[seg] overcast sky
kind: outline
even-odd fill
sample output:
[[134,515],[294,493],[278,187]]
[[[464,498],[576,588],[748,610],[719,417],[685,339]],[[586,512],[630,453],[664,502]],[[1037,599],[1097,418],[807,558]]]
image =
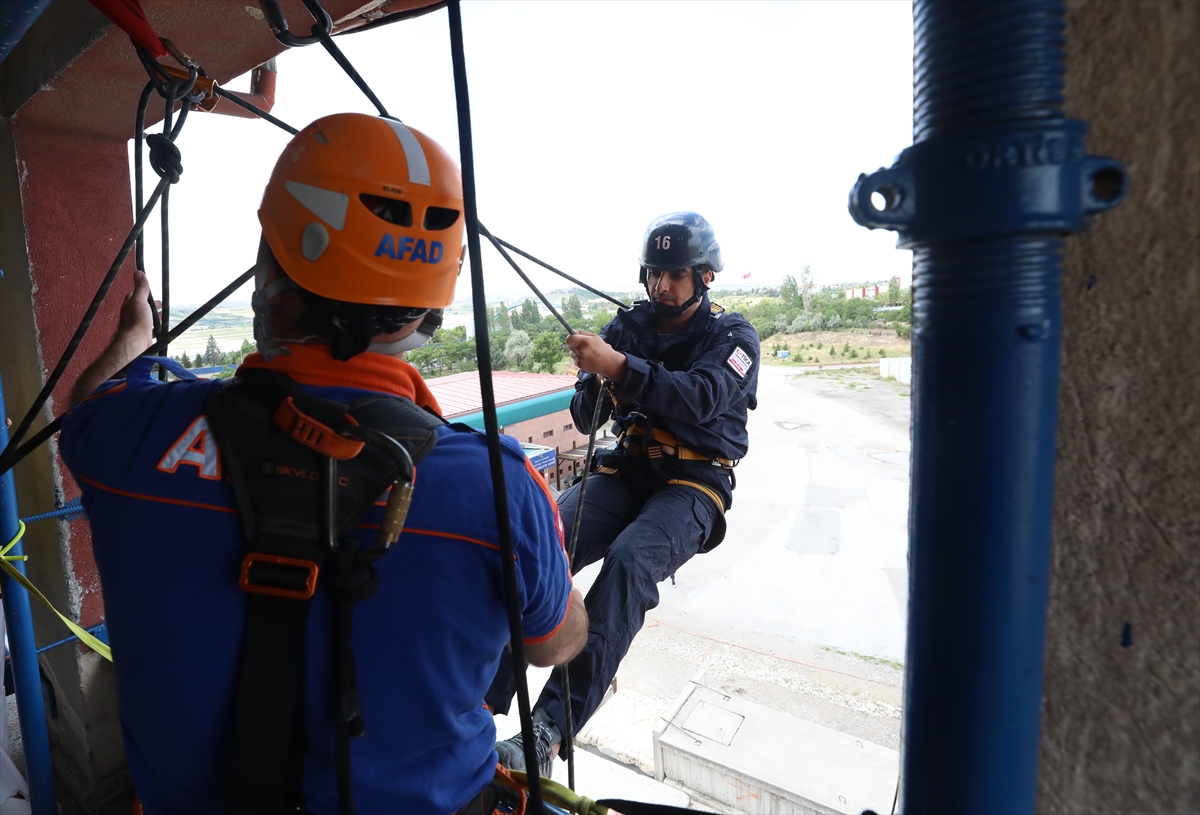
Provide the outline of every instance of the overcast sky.
[[[666,2],[533,2],[468,0],[463,11],[481,219],[493,233],[597,287],[622,291],[637,285],[637,249],[646,224],[662,212],[697,210],[714,225],[726,265],[716,284],[774,285],[809,262],[819,284],[911,276],[911,254],[894,248],[895,234],[858,228],[846,211],[847,195],[858,174],[888,165],[911,140],[912,52],[910,2],[725,2],[685,0]],[[253,263],[259,235],[256,211],[274,161],[290,137],[267,122],[192,113],[179,140],[185,171],[171,198],[172,224],[207,224],[212,234],[199,251],[175,251],[172,258],[172,305],[200,304]],[[337,42],[392,114],[432,136],[457,157],[458,147],[447,16],[445,11],[339,38]],[[298,128],[321,116],[340,111],[376,111],[319,45],[281,54],[274,115]],[[525,295],[522,283],[485,243],[483,262],[488,299]],[[150,226],[146,257],[152,282],[159,276],[157,229]],[[531,274],[547,290],[570,285],[549,273]],[[465,267],[455,297],[469,299],[469,272]],[[227,84],[233,90],[248,89],[248,75]]]

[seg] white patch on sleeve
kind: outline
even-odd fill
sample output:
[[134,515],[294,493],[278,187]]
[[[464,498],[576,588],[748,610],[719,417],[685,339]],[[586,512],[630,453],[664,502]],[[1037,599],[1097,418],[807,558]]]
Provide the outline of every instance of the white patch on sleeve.
[[734,351],[728,359],[727,363],[740,377],[744,378],[751,367],[753,362],[750,356],[740,347],[735,347]]

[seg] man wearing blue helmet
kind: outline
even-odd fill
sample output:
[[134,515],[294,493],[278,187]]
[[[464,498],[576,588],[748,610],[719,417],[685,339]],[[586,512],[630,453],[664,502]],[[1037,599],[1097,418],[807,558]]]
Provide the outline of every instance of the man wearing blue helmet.
[[[725,536],[724,513],[732,506],[733,468],[748,450],[747,411],[755,408],[760,344],[755,331],[741,315],[727,313],[706,294],[715,274],[724,268],[712,225],[695,212],[673,212],[653,220],[645,232],[640,255],[640,278],[649,298],[621,312],[597,335],[581,331],[565,340],[573,360],[581,371],[570,409],[577,427],[586,431],[611,420],[620,440],[613,450],[598,454],[589,479],[572,573],[602,559],[604,564],[585,601],[590,620],[587,644],[568,667],[574,728],[582,727],[598,707],[647,612],[659,603],[658,585],[697,553],[713,549]],[[539,773],[547,778],[566,731],[565,700],[560,672],[554,673],[534,707]],[[511,666],[504,665],[486,699],[494,711],[507,712],[513,691]],[[525,769],[520,735],[497,745],[501,762],[513,769]],[[558,502],[565,527],[571,528],[579,503],[579,484],[564,492]],[[601,410],[593,423],[598,398]]]

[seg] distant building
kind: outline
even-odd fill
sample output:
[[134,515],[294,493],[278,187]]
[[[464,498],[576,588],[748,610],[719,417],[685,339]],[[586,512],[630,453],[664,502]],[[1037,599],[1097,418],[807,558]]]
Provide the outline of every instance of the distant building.
[[[500,433],[514,437],[525,449],[527,455],[550,485],[562,490],[575,475],[581,474],[589,435],[576,429],[569,408],[576,380],[576,376],[502,371],[494,371],[492,375]],[[481,430],[485,427],[478,371],[470,371],[426,380],[448,421],[464,423]],[[553,450],[553,458],[546,454]]]
[[873,299],[879,296],[881,285],[870,285],[860,287],[850,288],[845,290],[845,295],[847,299],[864,299],[868,298]]

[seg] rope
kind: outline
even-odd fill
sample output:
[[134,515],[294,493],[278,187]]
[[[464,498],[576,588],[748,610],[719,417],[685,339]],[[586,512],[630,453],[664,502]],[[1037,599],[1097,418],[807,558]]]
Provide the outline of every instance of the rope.
[[540,780],[540,786],[544,789],[547,802],[577,815],[610,815],[611,811],[608,807],[600,804],[594,800],[578,794],[565,786],[545,778],[538,779],[535,775],[519,771],[509,770],[514,788],[519,789],[523,786],[529,788],[532,793],[531,781],[536,779]]
[[621,308],[628,310],[630,306],[558,269],[537,258],[502,239],[495,238],[494,241],[532,261],[552,272],[570,281],[592,293],[609,301]]
[[81,504],[77,502],[74,502],[51,511],[26,517],[19,520],[25,523],[30,523],[49,519],[67,517],[82,513],[84,510]]
[[[601,390],[597,394],[591,422],[588,445],[572,527],[572,531],[568,549],[568,561],[573,571],[578,538],[581,526],[587,483],[594,455],[596,433],[603,402],[603,383],[601,380]],[[564,706],[566,730],[564,740],[568,747],[568,787],[573,791],[575,787],[575,775],[573,733],[574,726],[568,669],[568,665],[561,666],[564,696]]]
[[225,91],[218,86],[214,86],[214,90],[217,95],[235,104],[284,130],[292,135],[298,134],[298,130],[288,125],[264,110],[245,100],[229,92]]
[[554,307],[548,299],[533,283],[500,244],[498,240],[480,223],[478,227],[481,234],[488,238],[490,242],[548,309],[551,313],[564,327],[570,336],[576,333]]
[[[487,318],[476,195],[471,124],[460,4],[459,0],[449,0],[448,12],[459,136],[464,202],[464,212],[470,260],[473,302],[480,384],[507,603],[517,696],[526,766],[538,767],[529,695],[525,673],[526,665],[518,584],[492,378]],[[541,788],[536,775],[529,780],[531,815],[543,815]]]
[[320,41],[322,45],[351,79],[376,107],[381,116],[391,118],[383,104],[378,98],[327,33]]
[[25,561],[29,558],[24,555],[8,555],[7,553],[22,539],[26,529],[25,522],[18,520],[18,534],[0,550],[0,568],[9,576],[56,614],[77,637],[99,655],[111,662],[112,658],[111,648],[57,610],[53,605],[28,579],[13,563],[13,561]]

